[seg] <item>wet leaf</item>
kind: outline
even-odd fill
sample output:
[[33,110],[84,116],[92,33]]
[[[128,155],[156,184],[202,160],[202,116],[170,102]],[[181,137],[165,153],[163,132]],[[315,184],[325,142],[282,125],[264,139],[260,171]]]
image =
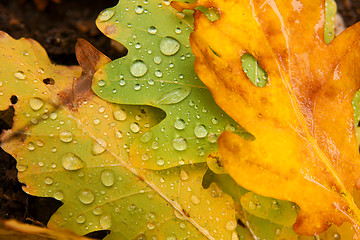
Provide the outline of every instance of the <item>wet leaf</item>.
[[[354,94],[360,88],[358,58],[359,45],[358,38],[360,24],[356,24],[338,36],[327,45],[324,38],[325,14],[325,1],[320,0],[282,1],[243,1],[239,2],[198,0],[195,4],[174,3],[173,6],[180,10],[184,8],[193,8],[199,5],[216,8],[220,14],[219,21],[212,22],[199,11],[195,11],[195,30],[190,39],[191,45],[196,58],[195,67],[197,73],[213,94],[216,101],[234,120],[255,136],[255,141],[248,141],[230,132],[223,133],[218,141],[225,168],[234,179],[242,186],[261,195],[294,202],[299,205],[300,211],[294,226],[295,231],[300,234],[311,235],[323,232],[333,223],[339,225],[347,221],[353,224],[356,231],[355,238],[360,237],[360,211],[353,198],[353,188],[359,189],[359,172],[360,162],[353,121],[354,112],[351,105]],[[257,87],[249,80],[241,63],[243,54],[251,54],[267,74],[267,84],[261,88]]]
[[[136,168],[129,161],[129,148],[136,137],[146,132],[161,121],[163,115],[161,110],[148,106],[121,105],[110,103],[94,95],[90,87],[92,74],[103,64],[110,60],[84,40],[79,40],[76,47],[77,57],[81,67],[68,67],[53,65],[40,45],[33,40],[25,39],[15,40],[1,32],[0,42],[1,80],[0,110],[6,109],[12,104],[15,112],[13,127],[1,135],[2,147],[17,159],[17,168],[19,172],[19,181],[25,184],[24,191],[37,196],[52,197],[64,203],[49,221],[49,227],[59,229],[69,229],[80,235],[99,230],[108,230],[112,231],[105,239],[230,239],[237,236],[234,204],[230,196],[211,197],[211,191],[202,187],[201,182],[207,168],[206,163],[179,166],[174,168],[158,171],[149,171]],[[11,95],[17,96],[17,103],[11,104]]]
[[78,236],[68,231],[61,231],[45,228],[30,225],[26,224],[20,223],[14,220],[0,220],[0,239],[15,240],[69,240],[91,240],[89,238]]
[[104,67],[94,75],[93,91],[105,100],[116,103],[137,104],[144,104],[160,108],[166,112],[166,117],[162,122],[149,130],[146,134],[135,140],[130,149],[132,164],[138,167],[149,169],[163,169],[184,164],[205,162],[208,155],[218,149],[216,142],[218,135],[225,130],[230,130],[240,133],[245,131],[240,127],[216,105],[209,91],[198,78],[193,67],[194,59],[188,39],[193,28],[192,23],[193,19],[191,12],[177,13],[170,5],[170,1],[132,1],[128,0],[119,2],[117,6],[104,10],[97,19],[97,25],[103,33],[121,43],[129,49],[126,57],[114,61]]

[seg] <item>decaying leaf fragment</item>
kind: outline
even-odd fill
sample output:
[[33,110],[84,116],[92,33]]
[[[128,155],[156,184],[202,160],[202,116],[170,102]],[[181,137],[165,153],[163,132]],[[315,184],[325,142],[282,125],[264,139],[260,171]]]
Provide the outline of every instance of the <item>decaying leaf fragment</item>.
[[[294,229],[299,234],[311,235],[322,232],[333,223],[339,225],[347,221],[353,224],[356,231],[354,239],[360,238],[360,211],[353,198],[353,190],[360,188],[360,164],[354,129],[351,101],[360,84],[359,43],[360,24],[356,24],[344,32],[328,45],[324,42],[325,0],[296,0],[292,1],[270,0],[217,1],[207,0],[198,0],[195,4],[171,3],[177,9],[194,8],[200,5],[218,10],[220,17],[219,21],[211,22],[199,11],[195,11],[195,30],[190,39],[192,48],[196,57],[195,68],[198,75],[211,91],[217,103],[235,120],[257,138],[253,141],[246,141],[240,137],[229,132],[223,133],[218,140],[225,167],[229,173],[241,186],[262,195],[295,202],[301,207]],[[253,85],[242,68],[242,58],[243,54],[252,54],[267,73],[267,84],[262,89]]]

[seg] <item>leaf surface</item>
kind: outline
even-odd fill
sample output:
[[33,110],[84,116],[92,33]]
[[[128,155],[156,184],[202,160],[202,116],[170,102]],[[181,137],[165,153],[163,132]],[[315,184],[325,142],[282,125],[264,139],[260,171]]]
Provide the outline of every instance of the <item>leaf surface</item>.
[[[77,57],[81,67],[65,67],[51,64],[43,48],[33,40],[25,39],[15,40],[6,34],[1,32],[0,43],[0,69],[1,79],[0,94],[1,111],[12,105],[15,111],[13,127],[1,135],[2,148],[13,155],[17,160],[20,181],[26,184],[25,191],[33,195],[56,198],[64,203],[61,207],[51,218],[48,225],[54,228],[69,229],[80,235],[99,230],[111,230],[106,239],[220,239],[229,239],[237,237],[235,211],[231,197],[227,195],[212,198],[210,190],[202,188],[201,181],[207,169],[206,163],[180,166],[166,170],[150,171],[135,168],[130,164],[128,151],[134,139],[162,120],[162,111],[149,106],[137,106],[121,105],[110,103],[94,95],[90,87],[92,76],[97,69],[110,60],[84,40],[79,40],[76,47]],[[13,94],[18,100],[16,104],[11,103],[10,99]],[[217,216],[221,217],[214,221]]]
[[[238,123],[255,136],[256,141],[246,141],[240,137],[229,132],[222,133],[218,141],[225,168],[234,179],[242,186],[261,195],[296,202],[301,208],[294,228],[300,234],[312,235],[324,231],[333,223],[339,225],[348,220],[356,229],[355,239],[360,237],[360,212],[353,198],[353,188],[359,189],[360,163],[354,128],[351,102],[355,93],[359,88],[359,69],[358,58],[360,25],[356,24],[335,38],[329,45],[324,41],[325,0],[308,0],[286,1],[277,0],[263,1],[222,1],[200,0],[193,4],[173,3],[174,7],[180,10],[201,5],[219,10],[220,17],[219,21],[211,22],[200,11],[195,11],[195,30],[190,39],[191,45],[196,58],[195,69],[200,78],[211,91],[217,103]],[[253,85],[242,68],[241,59],[244,54],[252,54],[267,73],[267,84],[262,89]]]
[[144,104],[160,108],[166,112],[166,117],[162,122],[151,129],[132,144],[130,151],[132,158],[132,165],[148,169],[163,169],[189,163],[205,162],[208,155],[218,149],[216,142],[218,135],[225,130],[230,130],[238,133],[245,132],[225,113],[216,105],[210,93],[203,83],[198,78],[193,67],[194,59],[188,39],[192,28],[192,14],[186,13],[178,13],[170,6],[169,1],[138,1],[122,0],[115,7],[102,11],[97,20],[97,26],[104,34],[128,47],[128,55],[107,65],[94,75],[93,91],[105,100],[116,103],[137,104]]

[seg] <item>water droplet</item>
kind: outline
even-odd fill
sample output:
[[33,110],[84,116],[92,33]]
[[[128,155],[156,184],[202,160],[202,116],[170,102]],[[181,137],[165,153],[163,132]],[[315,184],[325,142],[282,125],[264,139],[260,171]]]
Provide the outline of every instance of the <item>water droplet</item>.
[[163,166],[165,162],[162,158],[160,158],[157,160],[157,164],[160,166]]
[[135,133],[139,132],[140,128],[138,123],[136,122],[134,122],[130,124],[130,130]]
[[77,223],[82,224],[86,221],[86,219],[85,215],[81,214],[77,216],[76,221]]
[[62,191],[58,191],[54,193],[54,198],[60,201],[64,198],[64,196]]
[[112,223],[112,219],[110,214],[103,214],[105,215],[101,216],[100,221],[100,225],[102,229],[109,229],[111,227]]
[[24,172],[29,168],[25,165],[17,164],[17,168],[19,172]]
[[192,203],[196,205],[200,203],[200,199],[195,195],[194,194],[190,196],[192,197],[190,199]]
[[155,74],[155,76],[159,78],[162,77],[163,74],[162,73],[160,70],[156,70],[154,74]]
[[227,225],[225,226],[227,230],[232,231],[234,231],[236,229],[237,225],[236,221],[229,221],[225,224]]
[[29,102],[31,108],[35,111],[39,110],[43,105],[43,101],[39,98],[31,98]]
[[107,142],[103,139],[99,138],[93,145],[92,152],[94,155],[98,155],[102,153],[106,150],[107,144]]
[[135,77],[140,77],[144,76],[147,71],[147,66],[144,62],[140,60],[136,60],[132,65],[130,68],[130,70],[131,74]]
[[256,204],[252,201],[251,200],[248,204],[249,209],[254,210],[256,208]]
[[116,138],[121,139],[122,137],[122,132],[118,130],[116,130],[115,134]]
[[54,120],[57,118],[57,113],[55,112],[51,113],[50,112],[50,117],[53,121]]
[[181,19],[185,18],[185,14],[182,12],[178,12],[177,11],[176,16]]
[[215,126],[218,122],[217,118],[212,118],[212,122]]
[[141,142],[145,143],[150,141],[153,135],[152,132],[147,132],[141,136],[140,139]]
[[97,207],[93,209],[93,214],[97,216],[101,214],[102,214],[103,210],[101,206],[97,206]]
[[95,125],[101,124],[100,123],[100,119],[96,118],[96,120],[95,118],[93,122],[94,124]]
[[135,8],[135,12],[138,14],[142,14],[144,10],[142,6],[140,5],[139,5]]
[[44,181],[45,184],[49,185],[53,184],[54,181],[53,180],[51,177],[46,177]]
[[216,143],[217,139],[217,135],[214,133],[212,133],[208,135],[208,141],[211,143]]
[[122,109],[118,110],[113,112],[114,119],[120,121],[124,121],[127,117],[127,116],[126,112]]
[[156,225],[152,222],[148,222],[147,224],[147,228],[150,230],[154,229]]
[[148,32],[151,34],[156,34],[157,30],[155,26],[151,26],[148,28]]
[[334,233],[334,240],[340,240],[341,238],[340,234],[338,233]]
[[101,80],[98,82],[98,86],[102,87],[105,86],[106,82],[103,80]]
[[218,183],[212,182],[209,187],[210,195],[215,198],[223,196],[222,195],[222,191],[221,187],[217,184]]
[[99,16],[99,18],[98,16],[99,21],[107,21],[111,18],[112,18],[115,13],[116,12],[112,9],[109,9],[102,11]]
[[236,231],[235,231],[232,233],[231,240],[239,240],[239,237]]
[[136,43],[135,46],[136,49],[140,49],[141,48],[141,44],[140,43]]
[[191,92],[191,88],[189,87],[185,87],[184,85],[184,87],[173,89],[166,93],[162,95],[162,97],[158,100],[157,101],[158,104],[162,104],[165,105],[178,103],[185,99]]
[[135,84],[134,86],[134,90],[138,91],[139,90],[141,89],[141,85],[139,84]]
[[174,124],[174,127],[179,130],[181,130],[185,128],[186,124],[184,120],[182,119],[177,119]]
[[71,132],[67,130],[61,132],[59,137],[62,142],[68,143],[72,141],[73,140],[73,136],[72,132]]
[[154,59],[154,63],[159,64],[162,62],[162,58],[159,56],[155,56]]
[[85,162],[82,160],[76,155],[72,153],[66,153],[62,158],[62,165],[64,168],[65,169],[71,171],[78,170],[84,167],[85,166]]
[[[136,236],[135,236],[134,240],[148,240],[148,238],[146,237],[147,236],[142,233],[140,234]],[[156,240],[155,238],[154,240]]]
[[184,181],[188,180],[189,176],[187,172],[182,169],[180,173],[180,179]]
[[164,55],[169,56],[176,54],[179,50],[181,45],[180,44],[175,38],[171,37],[166,37],[162,39],[160,43],[160,50]]
[[27,146],[27,148],[30,152],[31,151],[35,150],[35,144],[33,142],[29,142]]
[[178,137],[180,138],[175,138],[173,141],[173,146],[176,150],[181,151],[185,150],[187,147],[187,142],[185,138]]
[[78,197],[81,202],[85,204],[90,204],[94,201],[95,197],[94,193],[89,189],[84,189],[79,192]]
[[101,180],[104,185],[104,186],[109,187],[113,185],[115,180],[115,178],[114,173],[110,170],[104,170],[101,174]]
[[23,71],[19,71],[14,74],[16,78],[20,80],[24,80],[26,77],[25,73]]
[[180,34],[182,32],[180,28],[179,27],[175,29],[175,33],[178,34]]
[[194,130],[194,133],[197,138],[202,138],[206,137],[208,132],[205,126],[203,125],[197,125]]
[[272,209],[277,211],[278,210],[280,209],[279,204],[277,201],[273,201],[272,205]]

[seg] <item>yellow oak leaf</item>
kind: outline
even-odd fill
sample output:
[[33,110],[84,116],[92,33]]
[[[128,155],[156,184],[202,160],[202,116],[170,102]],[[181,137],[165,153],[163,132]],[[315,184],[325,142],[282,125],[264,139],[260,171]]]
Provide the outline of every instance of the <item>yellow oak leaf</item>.
[[[298,204],[301,210],[293,227],[298,234],[311,235],[323,232],[333,223],[339,225],[349,221],[355,228],[355,239],[360,239],[360,211],[354,200],[353,191],[360,188],[360,167],[359,154],[354,130],[352,100],[360,85],[359,74],[360,24],[355,25],[345,31],[327,45],[324,39],[325,9],[325,0],[217,0],[199,0],[192,4],[173,2],[172,6],[181,12],[184,8],[193,9],[199,6],[216,9],[219,13],[219,20],[211,22],[201,11],[195,10],[195,30],[189,39],[196,58],[195,69],[200,78],[211,91],[218,105],[242,126],[255,136],[255,141],[248,141],[230,132],[223,133],[218,141],[225,168],[237,183],[249,190],[265,196],[292,201]],[[242,66],[242,59],[245,54],[251,54],[267,73],[264,78],[267,82],[265,87],[257,87],[248,78]]]

